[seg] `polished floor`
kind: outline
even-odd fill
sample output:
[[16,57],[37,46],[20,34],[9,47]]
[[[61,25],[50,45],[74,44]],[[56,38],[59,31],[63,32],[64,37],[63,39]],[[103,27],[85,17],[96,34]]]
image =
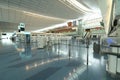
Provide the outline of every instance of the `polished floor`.
[[[12,42],[8,39],[4,40],[1,40],[0,43],[0,80],[116,80],[116,79],[111,77],[106,71],[106,56],[97,54],[98,53],[93,53],[93,47],[91,43],[89,47],[90,48],[86,48],[86,45],[81,43],[81,42],[74,40],[76,41],[67,42],[69,41],[59,41],[59,44],[55,44],[50,46],[46,46],[45,48],[41,49],[36,49],[37,45],[37,43],[26,44],[24,43],[14,43]],[[88,67],[87,64],[87,53],[88,55]]]

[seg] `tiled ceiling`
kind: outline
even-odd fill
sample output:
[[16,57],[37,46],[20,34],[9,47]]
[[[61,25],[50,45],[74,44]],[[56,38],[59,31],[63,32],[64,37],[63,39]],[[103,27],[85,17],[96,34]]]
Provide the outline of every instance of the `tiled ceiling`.
[[[60,2],[60,0],[0,0],[0,25],[1,23],[0,27],[1,31],[10,31],[8,30],[12,31],[9,29],[13,29],[13,31],[15,31],[17,26],[15,25],[17,24],[21,22],[23,22],[27,25],[26,30],[29,31],[40,29],[53,25],[57,24],[62,23],[70,19],[75,19],[81,17],[82,17],[86,14],[80,11],[76,11],[72,9]],[[97,9],[99,9],[97,2],[97,0],[76,0],[78,1],[86,7],[92,10]],[[14,27],[13,28],[9,27],[9,24],[4,26],[6,26],[6,28],[1,28],[3,27],[5,27],[1,25],[5,23],[2,22],[12,23],[10,24],[14,23],[16,24],[12,26]],[[44,15],[44,16],[40,16],[36,17],[35,15],[29,15],[26,13],[24,13],[24,11],[29,12],[35,13],[37,14]],[[44,17],[45,16],[49,16],[53,18]]]

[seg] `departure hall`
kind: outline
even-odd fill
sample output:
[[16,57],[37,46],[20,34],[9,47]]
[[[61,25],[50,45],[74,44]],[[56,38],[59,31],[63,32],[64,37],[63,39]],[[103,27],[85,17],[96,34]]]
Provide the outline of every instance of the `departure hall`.
[[120,0],[0,0],[0,80],[120,80],[120,22]]

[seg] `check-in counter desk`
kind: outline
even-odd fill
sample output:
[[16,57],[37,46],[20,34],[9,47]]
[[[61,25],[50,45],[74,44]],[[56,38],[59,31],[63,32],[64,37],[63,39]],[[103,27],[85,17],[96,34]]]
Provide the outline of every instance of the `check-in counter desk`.
[[108,61],[106,65],[106,69],[109,73],[114,74],[120,74],[120,45],[110,45],[110,47],[111,51],[109,53],[107,50],[106,54],[108,55]]

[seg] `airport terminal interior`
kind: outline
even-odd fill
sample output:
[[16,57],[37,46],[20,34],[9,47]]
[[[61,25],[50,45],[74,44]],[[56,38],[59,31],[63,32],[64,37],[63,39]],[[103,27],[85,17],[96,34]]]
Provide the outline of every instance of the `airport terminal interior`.
[[0,80],[120,80],[120,22],[120,0],[0,0]]

